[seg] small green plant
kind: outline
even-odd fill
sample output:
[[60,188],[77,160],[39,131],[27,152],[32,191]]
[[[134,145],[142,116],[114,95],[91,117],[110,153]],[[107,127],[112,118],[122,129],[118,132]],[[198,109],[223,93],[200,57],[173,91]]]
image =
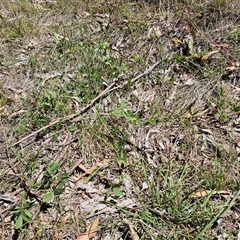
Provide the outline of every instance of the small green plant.
[[121,98],[120,107],[116,108],[114,108],[111,112],[111,114],[115,116],[120,118],[122,117],[126,119],[131,122],[133,122],[137,120],[138,120],[138,116],[134,114],[129,110],[125,109],[125,101],[122,99]]
[[197,51],[196,47],[194,45],[193,39],[190,39],[187,45],[187,54],[185,55],[173,54],[172,59],[173,60],[179,63],[183,63],[184,62],[188,63],[190,61],[199,60],[209,51]]
[[41,183],[35,183],[32,181],[29,182],[30,186],[35,189],[38,189],[44,192],[43,198],[43,202],[49,202],[49,201],[53,200],[54,196],[61,195],[64,191],[66,182],[68,181],[69,175],[69,174],[65,172],[63,173],[58,173],[58,170],[60,166],[58,162],[54,162],[45,170],[43,179]]
[[115,184],[111,186],[108,190],[106,194],[106,198],[107,198],[112,195],[113,197],[118,198],[122,196],[122,191],[120,190],[118,185]]
[[24,228],[23,227],[25,223],[29,223],[31,221],[32,215],[30,211],[29,212],[28,207],[18,206],[16,206],[12,211],[14,219],[15,224],[15,228],[18,229]]
[[25,132],[26,128],[26,124],[22,123],[21,123],[17,126],[16,130],[18,134],[23,134]]
[[240,42],[240,27],[235,27],[229,34],[231,39],[235,42],[238,43]]
[[64,191],[64,187],[69,177],[68,173],[63,173],[57,174],[60,166],[59,163],[55,162],[54,162],[46,169],[45,174],[45,181],[43,185],[42,184],[42,188],[47,189],[53,189],[53,191],[48,192],[44,195],[43,200],[46,201],[50,201],[53,197],[55,195],[59,195],[63,193]]

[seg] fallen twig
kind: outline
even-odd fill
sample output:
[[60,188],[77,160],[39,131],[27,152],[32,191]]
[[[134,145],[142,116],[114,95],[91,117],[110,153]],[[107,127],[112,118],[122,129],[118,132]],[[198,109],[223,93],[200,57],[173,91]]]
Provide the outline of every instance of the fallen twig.
[[[41,132],[61,122],[64,122],[72,120],[73,121],[78,121],[79,119],[79,117],[77,117],[85,112],[92,106],[101,98],[105,96],[105,97],[111,92],[117,89],[118,89],[122,88],[128,84],[128,81],[126,81],[122,84],[117,86],[114,85],[116,85],[118,81],[117,80],[112,83],[95,98],[86,106],[82,108],[79,112],[63,117],[57,119],[51,122],[47,125],[39,129],[24,137],[18,141],[12,144],[11,147],[15,146],[31,137],[32,137]],[[131,80],[131,83],[133,83],[139,79],[151,73],[156,66],[160,64],[160,61],[157,62],[148,68],[142,73],[138,75]]]

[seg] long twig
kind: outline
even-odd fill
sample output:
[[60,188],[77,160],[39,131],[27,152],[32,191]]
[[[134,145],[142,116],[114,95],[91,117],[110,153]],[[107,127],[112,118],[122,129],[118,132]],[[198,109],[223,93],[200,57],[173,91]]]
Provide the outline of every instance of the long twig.
[[[105,97],[111,92],[117,89],[122,88],[128,84],[128,81],[125,81],[123,84],[116,86],[118,81],[115,81],[112,83],[95,98],[86,106],[76,113],[63,117],[57,119],[51,122],[47,125],[39,129],[24,137],[18,141],[9,146],[11,146],[11,147],[15,146],[31,137],[32,137],[41,132],[61,122],[64,122],[75,119],[73,120],[76,121],[80,119],[77,117],[85,112],[99,100],[100,98]],[[149,74],[156,66],[160,64],[160,61],[157,62],[148,68],[142,73],[138,75],[131,80],[131,83],[133,83],[139,79]]]

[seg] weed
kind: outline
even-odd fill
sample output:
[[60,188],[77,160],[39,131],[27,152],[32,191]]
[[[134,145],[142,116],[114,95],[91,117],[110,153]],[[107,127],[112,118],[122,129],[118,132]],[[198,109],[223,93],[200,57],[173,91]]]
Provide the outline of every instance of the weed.
[[32,217],[32,215],[30,211],[28,210],[26,206],[17,206],[12,210],[10,211],[12,211],[15,224],[16,229],[20,229],[24,227],[24,224],[26,224],[30,222]]
[[114,108],[111,112],[114,116],[119,117],[123,117],[127,119],[125,120],[131,121],[133,122],[138,120],[138,117],[131,112],[130,110],[126,110],[125,107],[125,103],[123,99],[121,99],[120,106],[119,108]]
[[239,27],[235,27],[229,34],[230,38],[236,43],[238,43],[240,40],[240,28]]

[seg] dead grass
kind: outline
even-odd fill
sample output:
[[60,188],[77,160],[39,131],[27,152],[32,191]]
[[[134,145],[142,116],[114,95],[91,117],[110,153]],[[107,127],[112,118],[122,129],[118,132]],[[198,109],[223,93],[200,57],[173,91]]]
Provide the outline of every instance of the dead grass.
[[[137,234],[140,239],[239,239],[239,233],[239,125],[239,38],[239,15],[240,7],[238,1],[170,1],[166,2],[122,1],[9,1],[0,2],[0,44],[0,76],[1,80],[0,101],[1,124],[0,129],[0,177],[1,187],[0,194],[1,232],[2,239],[75,239],[86,231],[86,227],[99,216],[100,220],[95,239],[135,239],[130,234]],[[106,94],[101,95],[108,86],[112,86]],[[145,71],[159,61],[155,68]]]

